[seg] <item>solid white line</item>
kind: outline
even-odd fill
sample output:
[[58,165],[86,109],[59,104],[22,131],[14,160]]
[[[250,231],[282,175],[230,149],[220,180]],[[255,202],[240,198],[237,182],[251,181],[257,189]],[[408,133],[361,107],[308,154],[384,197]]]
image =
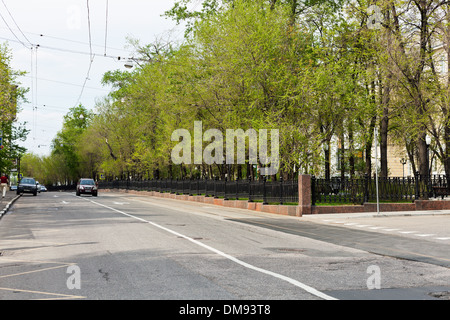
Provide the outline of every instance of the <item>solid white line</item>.
[[236,263],[249,269],[257,271],[274,277],[283,280],[292,284],[302,289],[311,294],[323,299],[328,300],[337,300],[336,298],[332,297],[321,292],[316,289],[311,287],[296,280],[280,274],[261,268],[251,265],[223,252],[205,244],[194,239],[162,226],[153,222],[140,218],[116,209],[97,202],[92,200],[84,199],[98,205],[126,216],[143,222],[151,224],[153,226],[175,235],[184,239],[188,240],[193,243],[217,254],[230,260]]

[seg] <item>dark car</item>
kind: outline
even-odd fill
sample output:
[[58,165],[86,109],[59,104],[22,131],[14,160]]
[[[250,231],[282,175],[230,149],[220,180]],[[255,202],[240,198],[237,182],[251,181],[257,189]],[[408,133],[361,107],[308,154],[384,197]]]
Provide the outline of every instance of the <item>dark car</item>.
[[34,197],[35,196],[36,196],[38,191],[38,187],[35,179],[33,178],[25,177],[23,178],[22,178],[17,186],[17,188],[16,192],[19,196],[20,193],[32,193]]
[[98,194],[98,187],[96,183],[93,179],[85,178],[83,178],[78,181],[76,189],[76,195],[79,196],[82,194],[90,194],[93,196],[97,196]]

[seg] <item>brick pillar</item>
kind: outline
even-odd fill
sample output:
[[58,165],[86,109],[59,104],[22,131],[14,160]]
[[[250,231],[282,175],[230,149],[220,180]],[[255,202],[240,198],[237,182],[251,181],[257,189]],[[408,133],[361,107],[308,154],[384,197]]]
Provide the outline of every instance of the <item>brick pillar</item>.
[[298,178],[298,196],[299,200],[298,205],[298,216],[302,216],[304,214],[310,214],[312,213],[311,208],[311,175],[299,175]]

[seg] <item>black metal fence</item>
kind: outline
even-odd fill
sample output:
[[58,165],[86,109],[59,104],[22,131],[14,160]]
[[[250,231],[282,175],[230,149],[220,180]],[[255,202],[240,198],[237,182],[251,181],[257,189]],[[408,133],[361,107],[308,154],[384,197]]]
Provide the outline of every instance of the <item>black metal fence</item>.
[[[332,203],[341,204],[345,203],[362,204],[365,202],[375,202],[377,199],[377,186],[376,179],[367,176],[353,179],[345,178],[318,179],[312,176],[311,188],[312,196],[312,205]],[[413,201],[417,199],[427,199],[448,196],[450,193],[449,185],[445,176],[440,175],[428,176],[421,176],[417,174],[413,177],[400,177],[378,178],[378,197],[379,201],[396,202]]]
[[99,183],[99,187],[105,189],[124,189],[142,191],[153,191],[180,194],[193,195],[203,195],[208,197],[223,198],[227,200],[247,200],[250,202],[262,202],[266,204],[298,204],[298,180],[288,180],[284,181],[281,179],[277,181],[257,180],[237,180],[233,181],[196,179],[192,180],[179,180],[163,179],[161,180],[124,181],[120,180],[108,181],[103,181]]
[[[259,180],[236,180],[232,181],[222,180],[189,179],[183,180],[162,179],[160,180],[142,180],[138,181],[126,180],[100,181],[99,187],[105,189],[122,189],[191,195],[201,195],[229,200],[246,200],[250,202],[262,202],[266,204],[298,204],[298,180],[280,180],[275,181]],[[336,178],[326,179],[311,177],[311,191],[312,205],[341,204],[362,204],[366,202],[375,202],[377,198],[377,186],[376,179],[367,175],[360,178]],[[450,195],[449,184],[445,176],[437,175],[427,177],[417,174],[413,177],[400,177],[378,178],[378,200],[385,202],[412,202],[418,199],[425,199],[442,197]]]

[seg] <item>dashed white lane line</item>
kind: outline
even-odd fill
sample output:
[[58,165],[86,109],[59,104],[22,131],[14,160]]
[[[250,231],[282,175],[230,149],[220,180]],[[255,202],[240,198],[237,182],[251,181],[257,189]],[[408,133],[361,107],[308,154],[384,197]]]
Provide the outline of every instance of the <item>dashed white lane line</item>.
[[355,227],[362,228],[366,228],[372,230],[379,230],[389,232],[395,232],[403,234],[409,234],[411,235],[425,238],[426,237],[435,237],[432,239],[447,241],[445,240],[450,240],[450,237],[438,237],[437,238],[435,234],[421,234],[417,232],[419,231],[414,231],[404,230],[396,228],[390,228],[382,226],[363,225],[361,224],[342,221],[338,221],[326,219],[322,219],[322,221],[335,224],[341,224],[345,226]]

